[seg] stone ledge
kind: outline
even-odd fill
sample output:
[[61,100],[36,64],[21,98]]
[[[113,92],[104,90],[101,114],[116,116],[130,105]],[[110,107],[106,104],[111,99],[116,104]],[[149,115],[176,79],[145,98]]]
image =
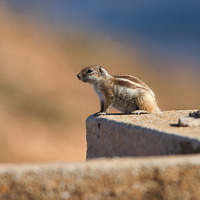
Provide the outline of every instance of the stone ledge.
[[121,157],[132,156],[145,156],[179,154],[185,154],[200,153],[200,127],[177,127],[178,119],[182,116],[187,116],[192,110],[183,111],[165,111],[161,113],[153,114],[137,115],[111,114],[97,117],[91,116],[86,120],[87,136],[87,159],[101,157],[113,157],[117,156]]
[[131,199],[138,200],[147,200],[151,199],[160,200],[158,199],[167,200],[176,199],[180,200],[199,199],[200,193],[200,156],[173,156],[171,157],[145,157],[147,158],[103,159],[92,160],[82,163],[58,163],[36,164],[10,165],[0,165],[0,200],[8,200],[25,199],[56,200],[115,200],[113,199],[127,200]]

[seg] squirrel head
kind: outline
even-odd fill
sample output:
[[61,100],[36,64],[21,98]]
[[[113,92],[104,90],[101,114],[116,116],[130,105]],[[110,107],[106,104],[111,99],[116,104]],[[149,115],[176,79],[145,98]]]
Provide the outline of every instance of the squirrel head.
[[104,81],[109,74],[108,73],[103,67],[96,65],[90,65],[92,66],[88,66],[82,69],[77,75],[78,79],[82,81],[83,82],[85,82],[93,84],[99,83],[100,81]]

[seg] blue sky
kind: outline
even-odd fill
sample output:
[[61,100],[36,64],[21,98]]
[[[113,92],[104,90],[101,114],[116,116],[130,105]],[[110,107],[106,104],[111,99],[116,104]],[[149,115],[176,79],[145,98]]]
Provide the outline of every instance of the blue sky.
[[117,0],[103,0],[99,1],[89,0],[82,1],[78,0],[71,1],[67,0],[36,0],[32,1],[22,0],[5,0],[12,8],[16,12],[21,15],[30,16],[43,23],[58,28],[66,29],[70,27],[77,27],[81,29],[89,31],[96,30],[104,34],[114,37],[120,38],[121,40],[129,38],[130,41],[138,40],[143,44],[150,49],[152,48],[157,51],[166,54],[175,55],[192,60],[200,64],[200,58],[199,54],[200,50],[200,1],[196,0],[146,0],[136,0],[132,1],[128,0],[121,1]]

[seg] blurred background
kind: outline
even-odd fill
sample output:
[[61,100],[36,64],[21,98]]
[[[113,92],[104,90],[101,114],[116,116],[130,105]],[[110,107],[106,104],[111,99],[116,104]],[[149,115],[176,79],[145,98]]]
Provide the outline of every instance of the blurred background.
[[36,0],[32,1],[22,0],[1,0],[0,5],[0,144],[0,162],[9,162],[48,161],[52,160],[73,161],[86,160],[86,141],[85,118],[99,110],[99,101],[91,86],[78,81],[76,75],[84,66],[94,64],[102,65],[112,74],[122,75],[130,74],[139,78],[151,86],[157,97],[159,106],[162,110],[185,109],[200,109],[199,103],[200,95],[199,89],[200,85],[200,14],[199,10],[200,4],[198,0],[170,0],[166,1],[152,0],[129,1],[107,0],[96,1],[86,0],[67,1],[61,0]]

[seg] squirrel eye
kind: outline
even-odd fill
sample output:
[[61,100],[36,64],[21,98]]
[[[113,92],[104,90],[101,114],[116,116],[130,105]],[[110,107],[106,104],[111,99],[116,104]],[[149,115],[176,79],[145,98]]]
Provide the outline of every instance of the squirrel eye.
[[93,69],[88,69],[86,73],[89,74],[93,72]]

